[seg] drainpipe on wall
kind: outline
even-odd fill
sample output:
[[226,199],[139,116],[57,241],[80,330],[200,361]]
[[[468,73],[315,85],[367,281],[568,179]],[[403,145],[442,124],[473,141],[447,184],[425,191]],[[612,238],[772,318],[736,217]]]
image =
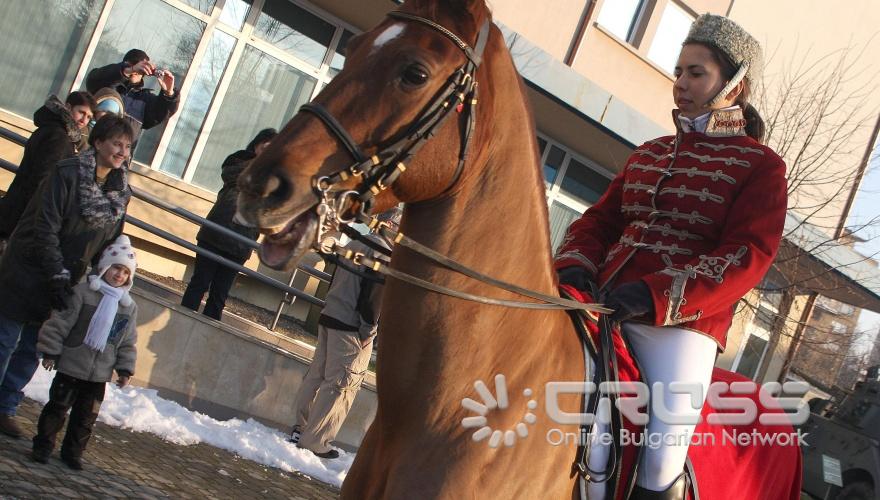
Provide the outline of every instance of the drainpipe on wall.
[[563,61],[567,66],[571,67],[578,54],[580,46],[585,35],[588,24],[593,12],[597,0],[588,0],[578,24],[572,41],[568,51]]

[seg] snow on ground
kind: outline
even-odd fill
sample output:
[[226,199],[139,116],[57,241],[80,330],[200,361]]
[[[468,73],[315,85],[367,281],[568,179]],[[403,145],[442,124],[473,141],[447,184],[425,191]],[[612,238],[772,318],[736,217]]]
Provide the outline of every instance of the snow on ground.
[[[139,432],[148,432],[176,444],[185,446],[200,443],[220,448],[265,465],[291,472],[295,471],[339,487],[352,463],[354,456],[339,449],[341,456],[334,460],[322,460],[308,451],[300,449],[285,440],[288,436],[250,419],[244,421],[237,419],[218,421],[206,415],[191,411],[174,402],[160,398],[155,390],[130,386],[120,390],[115,384],[108,384],[105,398],[100,411],[99,420],[109,425]],[[48,401],[49,390],[54,374],[40,367],[24,391],[26,396],[43,404]]]

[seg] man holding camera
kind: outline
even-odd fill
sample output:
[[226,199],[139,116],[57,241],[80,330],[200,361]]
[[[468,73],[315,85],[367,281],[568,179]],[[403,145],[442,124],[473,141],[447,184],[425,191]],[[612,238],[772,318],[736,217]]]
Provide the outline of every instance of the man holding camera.
[[[125,114],[134,131],[132,150],[133,150],[142,131],[161,124],[176,112],[179,104],[179,95],[174,86],[175,80],[174,76],[170,71],[158,68],[144,51],[139,49],[132,49],[126,53],[121,63],[116,63],[93,69],[88,74],[86,80],[86,89],[93,94],[103,87],[111,88],[117,91],[123,98]],[[156,77],[161,90],[158,95],[144,87],[144,77]]]

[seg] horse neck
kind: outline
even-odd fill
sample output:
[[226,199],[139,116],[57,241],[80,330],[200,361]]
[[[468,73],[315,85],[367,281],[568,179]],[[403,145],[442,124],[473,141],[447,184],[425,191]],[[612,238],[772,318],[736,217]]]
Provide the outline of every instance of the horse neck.
[[[491,94],[499,105],[490,106],[492,116],[481,115],[476,125],[480,131],[475,142],[492,141],[476,149],[466,165],[461,187],[455,194],[440,200],[406,205],[402,231],[423,244],[483,274],[547,294],[555,293],[544,184],[538,165],[535,134],[521,88],[510,63],[510,82],[506,88],[483,89],[483,96]],[[382,360],[379,364],[380,416],[394,421],[399,414],[407,414],[410,422],[420,413],[425,421],[446,425],[457,422],[444,413],[456,410],[461,398],[460,388],[470,386],[475,379],[527,370],[532,374],[550,372],[554,357],[535,347],[545,342],[555,346],[563,323],[568,321],[565,313],[554,311],[535,311],[479,304],[430,292],[391,279],[386,285],[382,317],[390,319],[381,325]],[[443,268],[404,248],[396,248],[392,266],[436,284],[484,296],[517,300],[530,300],[498,289]],[[397,412],[401,404],[408,407],[406,412]],[[436,388],[455,388],[451,393]],[[381,411],[387,403],[390,413]]]

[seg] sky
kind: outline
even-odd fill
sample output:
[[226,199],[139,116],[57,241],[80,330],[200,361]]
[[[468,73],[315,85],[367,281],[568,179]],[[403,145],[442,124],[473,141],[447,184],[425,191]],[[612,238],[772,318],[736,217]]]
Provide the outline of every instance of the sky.
[[[880,261],[880,143],[877,143],[869,166],[856,197],[853,207],[848,220],[848,226],[852,227],[865,224],[877,218],[875,223],[856,233],[861,237],[869,240],[864,243],[856,245],[856,250],[863,255],[871,256]],[[877,332],[880,328],[880,315],[869,311],[862,311],[856,331]]]

